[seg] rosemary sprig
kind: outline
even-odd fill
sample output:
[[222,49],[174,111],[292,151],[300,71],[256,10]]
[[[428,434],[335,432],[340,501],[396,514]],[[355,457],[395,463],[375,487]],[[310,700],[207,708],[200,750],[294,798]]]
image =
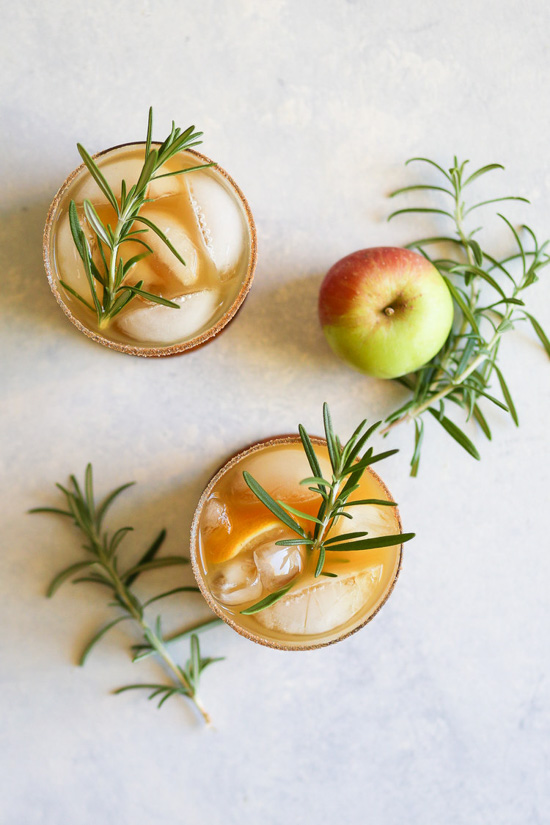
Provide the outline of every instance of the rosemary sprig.
[[[281,501],[276,501],[247,471],[243,472],[244,480],[254,494],[284,525],[298,535],[298,539],[282,539],[275,543],[280,546],[305,546],[309,557],[316,561],[314,577],[325,576],[336,577],[336,574],[324,571],[327,550],[344,552],[365,550],[398,545],[413,539],[415,533],[408,533],[366,538],[367,531],[352,531],[329,539],[330,531],[335,521],[341,517],[353,520],[353,515],[346,509],[359,505],[397,506],[395,502],[375,499],[349,501],[350,495],[359,488],[361,478],[368,467],[397,453],[397,449],[375,454],[371,446],[362,453],[370,437],[383,422],[379,421],[367,428],[367,420],[362,421],[347,442],[343,445],[334,431],[328,404],[323,405],[324,430],[332,471],[330,480],[323,477],[321,468],[311,439],[303,426],[299,426],[300,439],[313,475],[299,482],[320,497],[320,505],[316,516],[305,513]],[[297,579],[240,612],[245,615],[254,614],[270,606],[287,594],[299,579]],[[311,530],[306,530],[294,517],[311,523]]]
[[[184,266],[185,261],[163,232],[154,222],[140,214],[141,208],[150,201],[146,197],[149,184],[161,178],[183,174],[216,165],[209,163],[166,173],[159,173],[164,164],[177,154],[200,144],[203,132],[196,132],[193,125],[183,131],[172,122],[171,132],[162,144],[152,149],[153,107],[149,111],[144,163],[138,181],[130,187],[122,180],[120,199],[117,199],[101,170],[80,142],[77,147],[84,163],[98,187],[115,211],[117,220],[113,227],[102,221],[90,200],[84,200],[83,205],[84,216],[95,237],[100,260],[94,259],[88,239],[82,228],[74,199],[69,204],[69,222],[75,246],[84,265],[86,277],[91,294],[93,305],[60,278],[63,287],[97,316],[97,324],[100,329],[106,328],[117,314],[138,296],[151,302],[178,309],[178,304],[143,289],[143,280],[132,286],[124,282],[135,265],[154,252],[144,239],[149,231],[153,231]],[[126,260],[121,256],[121,246],[129,240],[144,247],[145,251]],[[143,228],[136,228],[136,224],[141,224]]]
[[[431,213],[443,216],[453,224],[452,233],[424,238],[408,244],[407,248],[417,250],[436,266],[448,285],[455,307],[455,324],[442,350],[426,365],[414,373],[396,380],[412,392],[409,400],[387,418],[383,434],[404,421],[415,421],[415,440],[410,473],[415,476],[418,471],[424,432],[425,414],[429,413],[473,458],[480,459],[477,447],[459,426],[446,416],[446,403],[451,402],[463,410],[467,422],[473,417],[489,441],[492,435],[482,409],[484,399],[509,413],[515,424],[519,424],[516,409],[505,378],[497,362],[501,338],[519,322],[528,321],[550,357],[550,341],[538,321],[524,309],[523,292],[538,280],[538,273],[550,260],[546,251],[548,240],[540,245],[531,227],[522,226],[524,240],[505,215],[497,213],[512,237],[516,251],[500,259],[483,249],[475,236],[481,228],[466,229],[465,220],[473,211],[490,204],[511,200],[529,202],[523,197],[507,196],[474,202],[465,201],[466,189],[481,176],[504,167],[495,163],[484,166],[470,174],[466,172],[467,160],[460,163],[455,155],[453,165],[447,170],[428,158],[413,158],[406,163],[417,161],[430,165],[443,178],[442,185],[417,184],[394,191],[389,197],[423,190],[446,195],[448,208],[407,207],[393,212],[387,220],[401,214]],[[448,250],[444,257],[433,256],[426,250],[443,246]],[[492,390],[495,379],[502,398],[495,397]]]
[[[142,634],[143,643],[134,646],[134,662],[155,652],[172,678],[171,684],[133,684],[117,689],[115,693],[136,689],[146,689],[152,691],[149,698],[159,698],[158,708],[172,696],[178,694],[190,700],[207,723],[211,720],[198,697],[199,678],[206,667],[221,658],[202,658],[197,633],[221,621],[209,619],[192,628],[164,638],[161,617],[157,616],[153,625],[148,621],[145,610],[151,604],[178,593],[199,591],[197,587],[177,587],[156,595],[141,603],[131,587],[139,577],[154,569],[188,564],[188,559],[181,556],[156,556],[165,539],[166,531],[162,530],[136,564],[122,566],[119,555],[121,542],[133,528],[124,527],[111,534],[103,528],[103,520],[109,508],[121,493],[134,483],[124,484],[107,495],[100,504],[96,505],[93,486],[92,465],[87,465],[82,489],[74,475],[70,477],[70,488],[57,484],[65,499],[66,509],[50,507],[33,508],[30,513],[51,513],[70,518],[85,537],[86,559],[72,564],[54,577],[46,594],[50,598],[65,581],[93,583],[109,589],[113,600],[108,603],[122,613],[100,628],[87,643],[79,659],[79,665],[83,665],[91,651],[109,630],[124,621],[132,621]],[[179,667],[168,650],[167,643],[190,635],[190,656],[184,667]]]

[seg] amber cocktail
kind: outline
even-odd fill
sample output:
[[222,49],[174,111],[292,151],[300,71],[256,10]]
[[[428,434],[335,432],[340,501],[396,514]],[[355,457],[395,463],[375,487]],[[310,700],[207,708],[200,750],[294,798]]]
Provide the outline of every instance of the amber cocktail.
[[[331,552],[328,545],[323,575],[315,576],[316,560],[294,534],[269,511],[246,484],[242,471],[250,473],[274,498],[312,516],[318,513],[320,496],[299,482],[312,474],[298,436],[281,436],[252,446],[227,462],[208,484],[198,504],[192,526],[191,555],[194,572],[202,592],[211,608],[234,629],[251,640],[276,648],[302,650],[323,646],[346,637],[367,623],[385,602],[393,588],[401,566],[402,548],[400,544],[363,551]],[[397,507],[378,504],[354,506],[352,519],[338,518],[331,526],[329,536],[334,538],[351,530],[367,532],[370,537],[395,535],[402,531]],[[349,500],[391,501],[387,487],[369,467]],[[330,477],[331,468],[325,440],[314,438],[313,442],[323,475]],[[292,584],[284,596],[265,609],[251,614],[245,612],[253,605]],[[297,542],[289,546],[275,544],[286,539]],[[301,519],[304,529],[312,525]]]
[[[76,248],[69,221],[69,203],[74,201],[81,226],[88,240],[95,264],[101,269],[105,250],[86,217],[83,202],[89,200],[103,224],[115,226],[117,215],[84,164],[69,176],[57,194],[49,211],[44,238],[44,261],[51,288],[67,316],[85,334],[104,345],[124,352],[145,356],[171,355],[193,349],[205,343],[219,333],[238,311],[250,288],[256,262],[256,237],[253,219],[244,196],[229,175],[216,165],[182,174],[172,173],[210,163],[209,159],[192,150],[185,150],[172,157],[162,168],[162,176],[150,183],[140,215],[157,225],[185,262],[179,261],[157,234],[140,224],[141,233],[120,246],[121,257],[127,262],[144,252],[143,240],[152,252],[133,266],[124,281],[173,302],[177,307],[164,306],[136,297],[104,328],[76,294],[92,305],[92,297],[83,262]],[[136,143],[114,147],[94,157],[118,201],[123,179],[127,191],[137,181],[144,162],[145,143]]]

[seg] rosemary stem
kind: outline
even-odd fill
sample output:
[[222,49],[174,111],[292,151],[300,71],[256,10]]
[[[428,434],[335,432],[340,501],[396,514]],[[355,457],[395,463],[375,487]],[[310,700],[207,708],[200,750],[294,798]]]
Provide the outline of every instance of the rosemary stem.
[[427,401],[410,411],[406,417],[413,419],[421,414],[433,404],[444,398],[465,380],[479,365],[489,358],[488,356],[500,339],[502,333],[496,332],[493,337],[487,345],[486,350],[478,355],[468,366],[464,371],[460,374],[447,386],[433,396]]
[[147,641],[151,644],[155,651],[182,686],[201,714],[205,722],[209,725],[211,721],[209,716],[196,693],[172,658],[161,638],[151,629],[143,619],[139,619],[139,623],[142,628]]
[[[388,415],[381,434],[386,436],[390,430],[405,420],[415,420],[414,449],[410,474],[416,476],[424,433],[422,414],[433,413],[450,436],[474,458],[481,458],[475,445],[457,423],[448,419],[445,413],[446,403],[451,401],[464,410],[466,422],[474,416],[486,438],[491,440],[492,436],[480,403],[486,399],[506,411],[518,426],[518,416],[507,383],[497,363],[502,335],[513,327],[516,320],[529,321],[544,350],[550,357],[550,340],[538,321],[524,307],[519,294],[538,280],[538,271],[550,263],[550,257],[546,251],[550,241],[540,244],[533,230],[527,224],[522,227],[531,249],[526,248],[511,221],[497,210],[497,215],[506,225],[518,250],[499,259],[483,249],[475,234],[483,227],[470,230],[465,225],[474,209],[503,201],[529,201],[525,198],[514,196],[495,197],[468,205],[465,188],[487,173],[505,167],[493,162],[465,175],[468,159],[460,162],[455,154],[451,167],[446,169],[429,158],[415,157],[406,162],[418,161],[436,168],[446,179],[443,186],[420,183],[395,190],[391,196],[418,190],[442,191],[452,198],[452,207],[443,209],[417,206],[396,210],[389,215],[389,220],[400,214],[431,212],[444,215],[453,224],[450,232],[409,243],[406,248],[417,249],[435,266],[448,284],[454,306],[454,318],[450,333],[440,350],[428,361],[408,375],[398,376],[399,382],[411,392],[408,400]],[[451,243],[453,251],[448,257],[433,256],[424,248],[438,243]],[[491,377],[496,377],[503,401],[489,393]],[[522,264],[523,274],[518,280],[508,264]],[[486,307],[484,297],[488,285],[498,296],[489,294]],[[502,275],[506,279],[501,286]]]
[[[458,182],[453,179],[455,204],[454,217],[458,235],[466,254],[469,264],[474,265],[474,257],[465,232],[463,224],[462,204],[460,202],[460,190],[461,182],[459,177]],[[442,360],[439,368],[433,380],[430,385],[429,390],[436,386],[440,378],[444,373],[446,368],[457,349],[460,341],[468,326],[468,320],[464,317],[455,341]],[[475,306],[478,296],[478,286],[479,276],[473,276],[471,284],[471,300],[472,306]]]
[[114,238],[109,265],[109,290],[110,294],[109,297],[111,300],[114,295],[117,263],[117,258],[120,239],[120,233],[122,228],[122,224],[120,218],[114,233]]
[[[219,625],[223,623],[223,619],[217,618],[212,619],[211,618],[200,622],[182,631],[178,631],[168,636],[163,637],[162,641],[164,645],[177,641],[203,631],[211,627]],[[134,655],[133,660],[135,662],[139,661],[153,654],[154,650],[150,647],[146,649],[141,650]]]
[[[138,220],[140,211],[149,201],[146,196],[151,181],[174,174],[174,172],[156,175],[164,164],[181,152],[200,143],[197,139],[202,134],[191,127],[183,132],[174,125],[170,134],[161,146],[162,151],[151,149],[152,123],[152,109],[150,109],[144,162],[137,182],[128,189],[125,179],[121,181],[120,195],[116,195],[95,161],[79,143],[78,148],[85,165],[116,214],[116,222],[114,226],[103,221],[90,201],[85,199],[83,204],[86,220],[99,245],[100,260],[94,260],[89,234],[85,232],[78,216],[75,200],[71,200],[69,209],[71,233],[79,256],[83,262],[93,300],[93,308],[85,298],[61,281],[67,291],[96,313],[98,329],[102,330],[108,327],[116,316],[132,301],[138,296],[151,302],[176,308],[177,304],[142,288],[143,281],[136,286],[124,282],[131,269],[148,254],[154,254],[152,248],[144,241],[136,237],[138,233],[152,230],[175,256],[184,264],[183,260],[164,232],[150,220],[142,218],[142,222],[147,224],[147,229],[133,230],[134,222]],[[122,244],[131,239],[145,247],[147,252],[132,256],[125,264],[121,249]],[[215,165],[208,163],[177,171],[177,175]],[[96,279],[101,286],[101,296],[97,295]]]
[[101,563],[112,582],[115,591],[122,605],[140,627],[146,640],[151,646],[184,690],[186,694],[194,703],[206,723],[210,724],[210,718],[199,699],[193,687],[176,664],[167,649],[163,641],[145,619],[142,610],[121,579],[116,569],[107,555],[101,541],[95,535],[91,537]]
[[[488,360],[488,354],[497,346],[502,333],[496,332],[487,345],[485,351],[477,356],[460,375],[456,376],[451,383],[424,402],[397,419],[380,432],[385,435],[395,426],[405,420],[413,420],[424,412],[433,404],[443,399],[466,379],[483,361]],[[474,267],[475,261],[463,223],[463,206],[460,201],[461,180],[459,175],[458,180],[453,179],[455,207],[454,212],[454,218],[458,235],[470,265]],[[464,318],[452,347],[448,351],[442,360],[438,370],[427,391],[435,387],[457,349],[468,326],[468,319]],[[474,310],[479,297],[480,277],[474,275],[471,282],[470,302]],[[508,310],[506,317],[508,320],[512,310]]]
[[[465,380],[482,363],[488,359],[489,354],[497,345],[500,340],[502,333],[496,331],[494,335],[488,343],[484,351],[475,358],[462,373],[457,376],[450,384],[421,404],[409,411],[382,430],[380,434],[387,434],[392,428],[406,420],[413,420],[427,410],[431,406],[444,398]],[[508,321],[510,314],[510,310],[505,317]]]
[[110,251],[110,257],[108,273],[108,283],[107,294],[104,301],[106,305],[106,310],[99,321],[99,327],[102,329],[109,325],[111,319],[109,311],[113,304],[115,299],[115,291],[118,253],[120,245],[122,233],[125,225],[128,219],[126,212],[119,216],[116,227],[113,233],[113,242]]
[[337,500],[340,488],[334,485],[331,491],[329,499],[326,504],[325,513],[322,520],[322,524],[319,529],[319,535],[312,546],[312,550],[314,551],[318,550],[325,539],[327,531],[332,520],[332,514],[336,500]]
[[[324,502],[323,511],[323,515],[319,514],[322,523],[318,527],[318,532],[313,544],[310,549],[311,553],[320,552],[334,521],[334,510],[343,486],[341,475],[343,470],[341,460],[338,467],[333,474],[333,482],[328,500]],[[319,562],[319,555],[316,560]]]

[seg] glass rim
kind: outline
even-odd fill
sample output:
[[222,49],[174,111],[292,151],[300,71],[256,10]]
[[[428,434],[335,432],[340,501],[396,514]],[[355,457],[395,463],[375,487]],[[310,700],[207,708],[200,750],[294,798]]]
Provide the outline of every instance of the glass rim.
[[[397,565],[390,584],[382,599],[373,611],[355,626],[346,629],[334,638],[318,641],[287,644],[280,640],[268,638],[241,625],[231,616],[226,614],[215,600],[205,582],[199,559],[199,523],[205,503],[213,488],[223,476],[242,460],[252,454],[266,448],[283,444],[302,444],[299,434],[284,434],[259,440],[229,457],[213,475],[203,490],[194,512],[190,534],[190,558],[193,574],[203,597],[212,611],[235,631],[249,640],[274,649],[289,651],[307,651],[329,646],[347,638],[360,630],[374,618],[385,604],[392,592],[401,571],[403,556],[403,544],[399,545],[399,556]],[[391,495],[385,483],[375,471],[369,466],[367,470],[393,502]],[[321,446],[326,446],[326,439],[318,436],[310,436],[312,443]],[[402,532],[402,524],[398,506],[392,509],[396,515],[399,531]]]
[[[73,182],[86,168],[85,163],[81,164],[68,175],[56,193],[48,210],[43,236],[43,260],[48,282],[56,300],[66,316],[77,329],[93,341],[114,350],[127,354],[144,357],[164,357],[182,354],[202,347],[220,334],[235,317],[242,306],[251,288],[257,261],[257,234],[254,220],[248,202],[240,188],[229,174],[220,166],[208,157],[193,149],[183,150],[204,163],[213,163],[213,168],[226,180],[243,209],[250,241],[250,247],[247,268],[238,292],[230,306],[213,325],[203,332],[186,341],[150,347],[115,341],[88,327],[75,315],[65,299],[58,283],[58,278],[51,254],[52,233],[60,204],[62,199]],[[117,150],[137,146],[144,146],[147,141],[132,141],[112,146],[91,156],[95,160]],[[160,146],[161,142],[153,141],[152,146]]]

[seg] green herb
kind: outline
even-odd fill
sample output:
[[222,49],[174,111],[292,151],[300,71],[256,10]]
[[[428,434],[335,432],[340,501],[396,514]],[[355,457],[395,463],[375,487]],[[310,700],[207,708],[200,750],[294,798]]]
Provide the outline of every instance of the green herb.
[[[429,158],[412,158],[409,162],[417,161],[431,165],[443,179],[442,186],[421,183],[392,192],[391,197],[405,193],[428,190],[447,197],[448,208],[409,207],[391,213],[389,220],[400,214],[429,213],[440,214],[453,223],[453,233],[424,238],[408,244],[407,248],[417,250],[435,265],[446,281],[455,304],[455,326],[441,351],[426,365],[412,374],[396,380],[412,392],[410,399],[388,417],[384,434],[403,421],[415,421],[415,444],[411,465],[411,475],[417,475],[424,432],[424,419],[427,412],[474,458],[480,459],[479,451],[461,428],[446,416],[446,402],[451,402],[462,409],[466,420],[475,419],[486,437],[491,440],[491,431],[480,405],[484,399],[509,413],[516,426],[519,421],[509,388],[497,361],[502,335],[514,328],[517,322],[528,321],[550,357],[550,342],[537,320],[524,309],[522,293],[538,280],[538,273],[550,260],[546,250],[548,240],[540,245],[531,227],[522,226],[523,240],[512,224],[504,215],[497,213],[513,240],[515,251],[500,259],[484,250],[474,237],[482,227],[467,230],[465,222],[473,211],[490,204],[511,200],[529,203],[524,197],[506,196],[471,203],[465,200],[466,189],[476,180],[491,171],[505,168],[498,164],[489,164],[470,174],[466,173],[467,160],[460,163],[455,156],[452,167],[446,170]],[[428,252],[432,247],[449,250],[440,258]],[[502,400],[491,393],[496,380]]]
[[[93,305],[61,279],[62,286],[97,316],[98,327],[102,329],[108,326],[114,317],[137,296],[158,304],[179,309],[178,304],[142,289],[143,281],[131,286],[124,281],[135,265],[154,251],[143,238],[150,231],[154,232],[181,263],[185,265],[185,261],[159,227],[139,212],[148,201],[146,195],[149,184],[160,178],[188,173],[215,165],[210,163],[166,173],[158,174],[164,164],[178,153],[200,144],[202,132],[196,132],[194,125],[182,132],[173,121],[170,134],[160,146],[152,148],[153,111],[151,107],[149,113],[144,163],[138,181],[129,188],[123,179],[121,186],[121,197],[117,199],[99,167],[81,144],[77,144],[78,150],[90,174],[107,200],[115,211],[117,220],[114,226],[103,223],[91,201],[83,200],[84,215],[97,244],[99,258],[94,260],[88,239],[82,228],[75,202],[71,200],[69,208],[69,222],[74,242],[79,255],[83,262],[87,281],[90,289]],[[121,247],[128,240],[143,246],[145,251],[126,260],[121,256]]]
[[[280,546],[305,546],[309,555],[316,560],[315,577],[323,576],[336,577],[336,574],[323,571],[327,551],[354,551],[399,545],[413,538],[415,534],[409,533],[375,537],[366,539],[367,532],[360,531],[345,533],[333,538],[328,537],[334,522],[341,517],[353,519],[347,508],[359,505],[377,505],[396,506],[396,502],[374,499],[349,501],[351,494],[357,490],[362,476],[369,466],[399,452],[395,449],[374,455],[372,446],[362,452],[371,436],[382,422],[378,422],[367,428],[367,420],[362,421],[348,441],[343,445],[334,431],[328,405],[324,403],[323,408],[324,428],[331,466],[331,479],[324,478],[312,441],[303,426],[299,426],[300,439],[313,475],[304,479],[300,483],[320,496],[321,501],[317,515],[312,516],[273,498],[247,471],[242,472],[245,482],[260,501],[288,528],[298,535],[299,539],[282,539],[275,543]],[[270,606],[287,594],[298,581],[294,581],[241,612],[246,615],[256,613]],[[311,523],[311,530],[306,530],[293,516]]]
[[[109,630],[124,621],[131,621],[139,630],[143,638],[143,644],[134,645],[133,661],[137,661],[153,653],[157,655],[172,677],[172,684],[134,684],[118,689],[115,694],[134,689],[146,689],[152,691],[149,698],[159,698],[158,708],[171,696],[178,694],[191,700],[207,723],[209,718],[198,696],[199,678],[205,668],[220,658],[202,658],[197,633],[222,621],[218,619],[210,619],[191,628],[168,637],[163,637],[161,617],[150,623],[145,612],[149,605],[177,593],[198,591],[197,587],[177,587],[156,595],[143,602],[138,599],[131,586],[143,574],[155,569],[187,564],[189,560],[181,556],[157,556],[167,533],[163,529],[136,564],[123,566],[119,556],[121,542],[133,528],[124,527],[111,534],[102,527],[105,514],[117,497],[133,483],[125,484],[114,490],[96,506],[93,485],[92,466],[88,464],[82,489],[74,475],[70,477],[70,488],[57,484],[65,499],[66,509],[50,507],[34,508],[30,513],[51,513],[70,518],[85,537],[83,548],[86,552],[86,559],[75,563],[60,572],[52,581],[46,594],[50,598],[64,582],[72,578],[74,583],[84,582],[97,584],[110,590],[112,600],[109,604],[122,613],[100,628],[86,645],[78,662],[83,665],[92,649]],[[190,656],[184,667],[180,667],[173,659],[167,647],[168,643],[190,635]]]

